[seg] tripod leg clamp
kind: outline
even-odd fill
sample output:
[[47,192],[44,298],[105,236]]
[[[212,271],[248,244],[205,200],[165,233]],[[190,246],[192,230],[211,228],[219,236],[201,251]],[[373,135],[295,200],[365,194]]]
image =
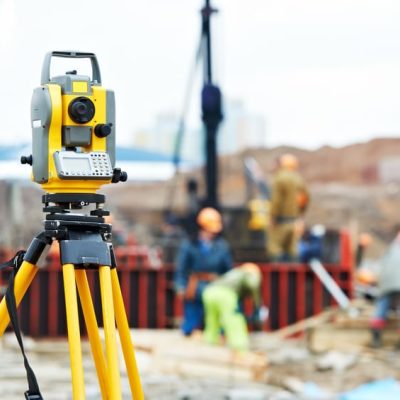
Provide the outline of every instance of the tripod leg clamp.
[[26,391],[24,394],[26,400],[43,400],[43,396],[42,398],[41,394],[33,393]]
[[37,263],[46,246],[46,245],[50,245],[52,242],[51,238],[46,237],[44,233],[43,232],[33,239],[26,252],[24,256],[24,260],[33,264]]

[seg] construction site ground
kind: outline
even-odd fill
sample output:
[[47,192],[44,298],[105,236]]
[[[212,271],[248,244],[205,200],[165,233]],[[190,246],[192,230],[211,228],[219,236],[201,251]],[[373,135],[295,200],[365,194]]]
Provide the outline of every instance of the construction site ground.
[[[368,321],[373,306],[364,302],[357,302],[358,315],[349,315],[334,308],[325,311],[321,314],[274,332],[251,332],[251,352],[244,354],[235,354],[223,346],[210,346],[203,343],[200,335],[185,339],[178,330],[132,330],[132,336],[135,343],[136,355],[146,399],[165,399],[198,400],[202,399],[241,400],[264,399],[277,400],[310,399],[347,399],[346,394],[369,382],[388,380],[400,381],[400,352],[396,346],[398,339],[395,324],[385,331],[383,348],[371,349]],[[50,400],[71,399],[71,391],[68,344],[66,338],[54,339],[33,339],[25,336],[25,346],[45,399]],[[0,397],[8,400],[21,399],[27,386],[22,357],[13,333],[8,331],[0,340]],[[96,376],[87,341],[82,340],[87,399],[101,399]],[[124,399],[131,399],[130,390],[121,353],[121,380]]]

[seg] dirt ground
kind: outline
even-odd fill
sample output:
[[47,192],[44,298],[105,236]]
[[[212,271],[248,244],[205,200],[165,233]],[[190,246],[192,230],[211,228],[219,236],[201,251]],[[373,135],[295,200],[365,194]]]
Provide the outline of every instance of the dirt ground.
[[[310,353],[304,341],[300,340],[287,345],[286,356],[279,360],[274,353],[283,351],[279,350],[272,350],[268,353],[271,360],[268,373],[268,383],[294,390],[298,386],[301,393],[301,384],[311,383],[330,395],[336,399],[341,394],[368,382],[391,378],[400,380],[400,351],[394,348],[388,347],[379,350],[366,348],[351,351],[333,350],[319,354]],[[290,379],[294,381],[290,386]]]
[[[178,358],[177,344],[181,343],[183,349],[188,349],[189,340],[182,338],[179,331],[139,331],[133,330],[132,335],[139,343],[136,355],[146,399],[185,400],[216,399],[227,400],[247,400],[258,399],[281,400],[309,399],[320,400],[340,400],[343,393],[371,381],[392,378],[400,381],[400,356],[392,340],[387,340],[383,348],[378,350],[372,349],[362,343],[354,343],[354,337],[344,344],[342,340],[337,345],[318,352],[311,348],[309,336],[304,334],[297,338],[285,339],[278,339],[276,335],[268,333],[255,333],[251,335],[252,349],[267,359],[266,374],[260,379],[247,379],[240,368],[233,365],[226,370],[224,375],[216,376],[213,372],[207,373],[207,368],[193,369],[190,362],[179,365]],[[25,346],[31,363],[36,374],[46,400],[62,400],[71,398],[71,391],[68,346],[66,340],[44,340],[36,341],[30,338],[25,338]],[[12,333],[7,333],[0,341],[0,397],[9,400],[20,399],[27,386],[22,358]],[[83,353],[87,399],[100,399],[100,394],[88,344],[83,340]],[[131,399],[129,386],[124,367],[121,363],[121,380],[124,399]],[[165,357],[170,357],[177,350],[174,368],[166,368]],[[147,338],[147,342],[152,344],[153,349],[143,351],[143,338]],[[155,350],[160,343],[162,349],[169,347],[169,352]],[[321,342],[323,335],[313,340]],[[365,332],[359,337],[366,338]]]

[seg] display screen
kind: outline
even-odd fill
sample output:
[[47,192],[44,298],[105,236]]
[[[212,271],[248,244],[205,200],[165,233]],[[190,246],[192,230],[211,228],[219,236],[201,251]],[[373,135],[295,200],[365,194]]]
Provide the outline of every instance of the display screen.
[[89,159],[85,158],[73,157],[65,157],[63,158],[62,159],[63,169],[68,172],[71,173],[90,173],[91,171],[91,167]]

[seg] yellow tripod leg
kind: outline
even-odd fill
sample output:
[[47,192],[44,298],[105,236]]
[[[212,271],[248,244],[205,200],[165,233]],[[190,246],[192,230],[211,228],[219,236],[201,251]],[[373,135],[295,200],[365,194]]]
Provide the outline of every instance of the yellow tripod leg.
[[103,400],[108,398],[107,381],[107,375],[106,362],[99,333],[97,320],[94,308],[89,285],[87,278],[86,271],[78,268],[75,272],[76,282],[84,317],[92,352]]
[[[16,275],[14,285],[14,290],[16,301],[17,306],[19,305],[22,299],[38,271],[38,267],[37,266],[26,261],[23,261]],[[2,336],[10,322],[8,311],[5,298],[4,296],[0,304],[0,336]]]
[[106,350],[107,368],[109,380],[109,394],[111,400],[116,400],[121,399],[120,373],[119,368],[117,347],[116,338],[116,332],[111,280],[110,267],[108,266],[100,266],[99,271],[101,293],[101,297],[104,329]]
[[135,353],[125,309],[117,272],[116,268],[111,269],[112,286],[115,314],[118,329],[125,361],[128,376],[131,390],[134,400],[144,400],[144,396],[141,384],[140,377],[136,361]]
[[75,269],[73,264],[64,264],[63,269],[64,287],[67,323],[68,337],[70,353],[70,359],[72,380],[73,398],[75,400],[85,400],[85,395],[84,380],[82,358],[81,343],[78,312],[78,306],[75,279]]

